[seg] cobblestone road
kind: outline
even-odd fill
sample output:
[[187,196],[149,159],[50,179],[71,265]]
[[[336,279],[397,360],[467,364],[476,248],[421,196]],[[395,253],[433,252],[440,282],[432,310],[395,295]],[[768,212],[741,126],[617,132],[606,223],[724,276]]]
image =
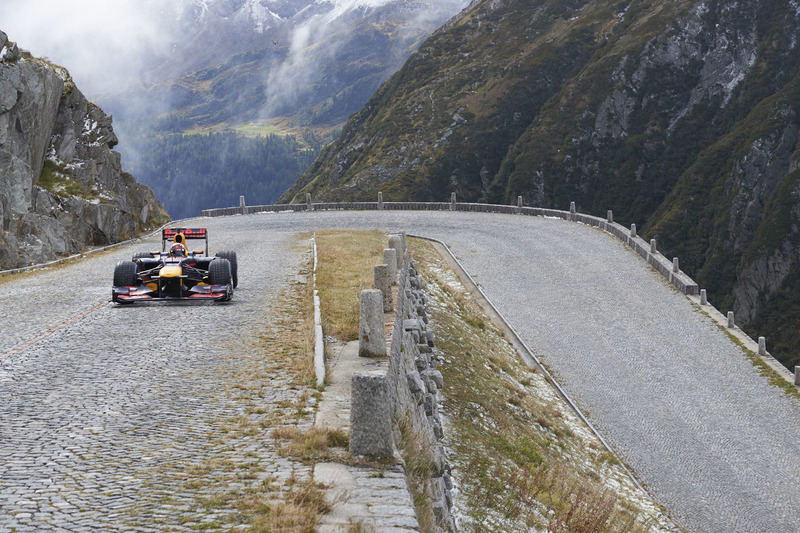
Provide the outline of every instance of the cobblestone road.
[[[695,531],[798,531],[796,511],[800,506],[799,405],[768,385],[726,335],[619,241],[595,229],[560,220],[489,214],[403,212],[323,212],[257,215],[206,220],[214,249],[238,249],[243,282],[232,306],[168,306],[127,309],[106,306],[29,347],[0,361],[0,530],[15,525],[55,524],[71,530],[127,524],[137,528],[188,528],[196,518],[198,491],[186,478],[191,465],[202,465],[227,452],[240,462],[255,456],[279,475],[289,476],[298,467],[278,461],[269,442],[253,439],[247,452],[229,450],[213,436],[220,418],[235,416],[241,406],[219,391],[231,386],[218,375],[248,351],[248,325],[258,324],[278,290],[299,268],[299,252],[288,247],[293,232],[329,227],[378,228],[436,237],[449,245],[499,309],[559,377],[565,387],[678,523]],[[106,299],[113,263],[130,251],[121,251],[60,270],[0,285],[2,342],[0,354]],[[74,273],[84,288],[83,295],[67,302],[43,296],[39,279],[63,280]],[[205,339],[184,327],[194,320],[207,321],[212,312],[215,332]],[[292,389],[277,382],[262,394],[276,403]],[[183,334],[175,334],[171,325],[184,325]]]
[[[0,328],[3,332],[0,367],[0,531],[188,530],[212,524],[227,524],[226,515],[236,511],[224,503],[231,491],[268,481],[278,498],[289,477],[302,480],[310,476],[307,468],[280,457],[266,431],[251,431],[258,423],[296,401],[302,392],[285,377],[258,381],[264,370],[256,340],[281,288],[287,286],[301,271],[302,255],[290,233],[264,233],[256,244],[243,237],[210,230],[212,250],[237,249],[240,260],[240,287],[230,304],[119,306],[109,303],[23,349],[9,353],[9,349],[26,342],[75,315],[109,300],[113,264],[137,251],[161,247],[156,239],[62,268],[0,284]],[[302,427],[311,423],[310,415],[296,421]]]

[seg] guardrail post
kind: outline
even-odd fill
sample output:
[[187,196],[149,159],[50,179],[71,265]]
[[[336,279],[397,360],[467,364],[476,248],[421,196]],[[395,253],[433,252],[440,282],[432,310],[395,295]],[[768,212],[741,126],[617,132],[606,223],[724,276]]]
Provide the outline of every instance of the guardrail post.
[[678,257],[674,257],[673,260],[673,270],[672,268],[673,273],[678,273],[680,272],[679,265],[679,261]]
[[402,234],[394,234],[389,236],[388,247],[394,249],[396,254],[396,268],[399,270],[402,266],[403,259],[404,255],[403,236]]
[[800,366],[795,366],[795,371],[794,369],[795,377],[794,383],[796,386],[800,386]]
[[758,338],[758,355],[760,356],[764,356],[767,354],[765,337],[761,336],[759,337]]
[[375,288],[381,291],[382,297],[382,308],[384,313],[392,312],[393,306],[393,302],[391,286],[392,285],[388,265],[384,264],[379,264],[374,267],[374,284]]
[[244,195],[240,195],[240,205],[241,213],[244,214],[245,214],[245,208],[246,206],[245,201],[245,197]]
[[700,292],[700,305],[707,305],[708,301],[707,300],[707,293],[706,289],[701,289]]
[[453,211],[456,209],[456,192],[452,192],[451,195],[450,206],[450,210]]
[[571,214],[575,214],[576,212],[576,205],[574,201],[571,201],[569,210]]
[[393,453],[392,418],[391,409],[392,401],[390,397],[388,380],[385,371],[360,371],[353,373],[351,379],[351,391],[350,434],[349,449],[351,454],[356,455],[379,456],[391,457]]
[[383,196],[382,192],[378,192],[378,210],[383,210],[384,207],[383,202]]
[[363,357],[381,357],[386,356],[386,338],[383,307],[383,296],[380,290],[376,289],[366,289],[361,291],[359,330],[359,355]]
[[612,210],[608,210],[607,213],[607,222],[609,223],[613,223],[613,214]]
[[517,213],[520,214],[521,214],[523,205],[523,198],[520,194],[517,199]]
[[653,254],[657,253],[657,244],[656,239],[651,239],[650,242],[650,253]]
[[396,255],[397,253],[395,249],[390,247],[383,250],[383,259],[384,263],[388,266],[388,273],[390,280],[390,285],[395,285],[397,282],[397,260]]
[[312,202],[311,195],[310,193],[306,193],[306,198],[307,210],[310,211],[312,210]]
[[728,311],[727,316],[727,326],[730,330],[731,329],[735,328],[734,311]]
[[637,237],[637,227],[635,223],[633,223],[631,224],[630,233],[630,237],[633,238]]

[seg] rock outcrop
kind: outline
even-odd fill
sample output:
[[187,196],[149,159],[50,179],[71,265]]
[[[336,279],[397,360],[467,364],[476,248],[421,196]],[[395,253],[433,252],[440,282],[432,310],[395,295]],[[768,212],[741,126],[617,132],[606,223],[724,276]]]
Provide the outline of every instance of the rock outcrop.
[[130,238],[169,219],[149,187],[138,183],[121,169],[120,155],[111,149],[118,143],[111,126],[111,119],[100,108],[89,102],[74,84],[66,70],[22,51],[0,30],[0,217],[2,224],[0,235],[0,269],[15,268],[78,252],[87,247],[104,245]]

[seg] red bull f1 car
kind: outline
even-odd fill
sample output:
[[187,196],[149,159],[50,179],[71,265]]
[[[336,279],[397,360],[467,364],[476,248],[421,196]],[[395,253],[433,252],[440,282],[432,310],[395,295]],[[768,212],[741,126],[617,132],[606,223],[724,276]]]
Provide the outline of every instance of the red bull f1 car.
[[[121,261],[115,266],[112,293],[112,301],[120,303],[132,303],[142,301],[181,300],[201,300],[228,301],[232,298],[234,289],[238,284],[238,263],[236,253],[231,251],[218,251],[214,257],[208,257],[208,236],[206,228],[167,228],[162,231],[162,251],[137,252],[130,261]],[[205,240],[205,250],[187,251],[187,240]],[[168,251],[166,243],[171,243]]]

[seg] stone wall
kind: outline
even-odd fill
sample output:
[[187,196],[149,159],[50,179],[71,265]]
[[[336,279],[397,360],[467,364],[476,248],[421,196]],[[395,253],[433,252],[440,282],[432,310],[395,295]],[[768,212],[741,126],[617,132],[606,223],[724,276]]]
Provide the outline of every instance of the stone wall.
[[[438,406],[438,392],[442,387],[442,374],[437,368],[438,362],[434,346],[434,334],[428,330],[427,296],[422,289],[416,263],[408,253],[404,235],[390,237],[390,247],[384,253],[385,264],[376,266],[376,277],[389,276],[391,262],[396,261],[396,273],[388,284],[377,278],[376,286],[385,288],[363,291],[360,325],[359,353],[363,356],[383,358],[384,363],[379,370],[354,373],[352,380],[351,431],[350,450],[354,455],[383,456],[398,455],[398,446],[404,435],[413,434],[417,453],[422,455],[423,461],[432,465],[431,474],[425,483],[425,490],[432,507],[437,526],[442,531],[457,531],[451,512],[452,504],[450,470],[441,440],[443,435]],[[387,333],[378,344],[374,336],[381,332]],[[392,303],[388,309],[381,306],[387,299]]]

